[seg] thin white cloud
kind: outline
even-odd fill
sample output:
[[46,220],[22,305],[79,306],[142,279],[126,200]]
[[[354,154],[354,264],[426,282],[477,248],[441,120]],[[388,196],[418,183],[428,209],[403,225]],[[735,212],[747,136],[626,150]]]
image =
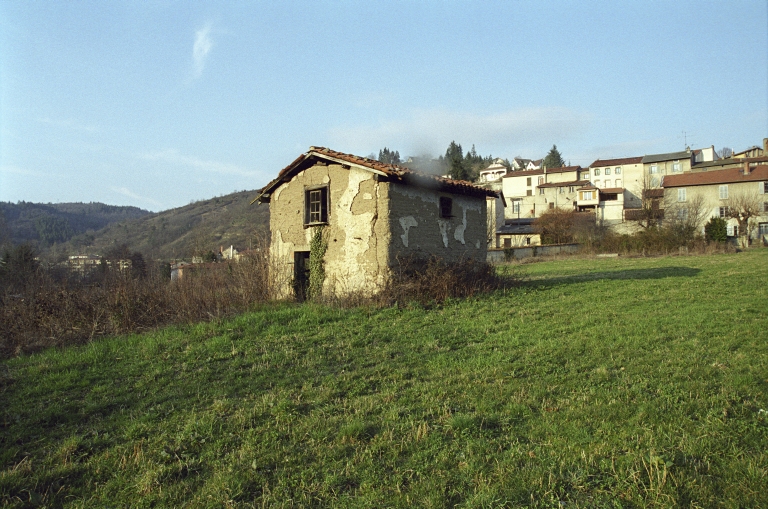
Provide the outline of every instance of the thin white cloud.
[[215,161],[204,160],[191,156],[180,154],[174,149],[150,152],[139,154],[138,158],[148,161],[159,161],[177,166],[186,167],[187,170],[196,170],[211,173],[215,173],[248,177],[254,177],[258,175],[258,172],[248,170],[236,165]]
[[46,178],[60,177],[60,175],[53,173],[39,171],[26,168],[22,168],[14,165],[3,165],[0,169],[0,174],[10,174],[35,177]]
[[359,150],[371,150],[371,147],[389,146],[402,147],[401,153],[416,154],[441,154],[452,140],[466,144],[474,144],[485,149],[519,151],[534,150],[578,136],[589,122],[588,115],[570,109],[569,108],[528,108],[489,114],[440,110],[416,110],[407,118],[384,122],[377,125],[368,125],[332,128],[328,134],[331,143],[336,146]]
[[96,126],[83,124],[78,121],[71,119],[52,119],[48,117],[37,118],[37,122],[69,130],[81,132],[95,133],[97,130]]
[[154,205],[156,209],[160,209],[164,206],[162,203],[156,200],[146,197],[141,196],[131,191],[125,187],[115,187],[113,186],[109,188],[114,192],[121,195],[129,198],[133,200],[142,202]]
[[211,33],[211,25],[207,24],[202,28],[196,31],[195,35],[195,39],[193,47],[194,78],[198,78],[201,76],[206,64],[208,57],[213,45],[210,33]]

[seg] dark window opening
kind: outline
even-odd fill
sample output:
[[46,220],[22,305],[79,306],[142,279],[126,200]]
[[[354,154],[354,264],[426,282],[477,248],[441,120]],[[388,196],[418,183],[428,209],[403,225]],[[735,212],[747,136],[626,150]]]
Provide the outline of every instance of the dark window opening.
[[445,218],[452,218],[452,199],[447,197],[440,197],[439,206],[440,204],[440,217]]
[[507,248],[511,248],[511,238],[505,238],[504,241],[504,247]]
[[328,187],[325,186],[317,188],[305,190],[305,224],[319,224],[328,222]]

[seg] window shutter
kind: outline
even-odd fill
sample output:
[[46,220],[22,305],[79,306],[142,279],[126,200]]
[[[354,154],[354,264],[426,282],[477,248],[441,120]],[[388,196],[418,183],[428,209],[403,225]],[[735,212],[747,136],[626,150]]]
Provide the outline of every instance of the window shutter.
[[322,188],[321,205],[321,221],[328,222],[328,203],[329,199],[328,194],[328,187]]

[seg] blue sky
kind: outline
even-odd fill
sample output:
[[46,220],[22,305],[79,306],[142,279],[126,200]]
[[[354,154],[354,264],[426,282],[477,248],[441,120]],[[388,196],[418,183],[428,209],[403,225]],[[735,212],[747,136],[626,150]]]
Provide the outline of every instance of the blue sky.
[[301,2],[29,2],[0,0],[0,201],[68,202],[92,201],[162,210],[238,190],[260,188],[312,144],[365,156],[386,146],[404,155],[442,154],[452,139],[487,156],[541,158],[555,143],[569,162],[586,166],[596,159],[634,156],[708,146],[744,149],[768,137],[768,5],[767,1],[457,2],[379,2],[331,1]]

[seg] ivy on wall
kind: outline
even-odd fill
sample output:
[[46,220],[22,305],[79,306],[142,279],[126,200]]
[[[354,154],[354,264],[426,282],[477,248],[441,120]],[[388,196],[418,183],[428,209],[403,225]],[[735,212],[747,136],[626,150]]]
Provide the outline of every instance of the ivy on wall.
[[308,295],[309,299],[316,299],[322,295],[323,284],[325,279],[324,258],[328,245],[324,226],[313,227],[312,237],[310,243],[309,272],[309,282]]

